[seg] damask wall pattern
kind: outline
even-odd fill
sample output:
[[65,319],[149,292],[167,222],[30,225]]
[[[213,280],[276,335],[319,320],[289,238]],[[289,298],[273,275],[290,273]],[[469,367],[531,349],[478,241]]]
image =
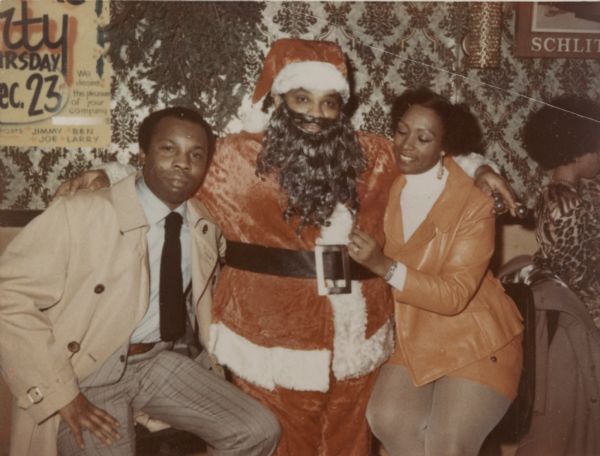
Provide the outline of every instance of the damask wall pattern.
[[136,164],[136,131],[138,123],[151,110],[174,104],[193,106],[201,110],[220,135],[240,129],[239,114],[250,96],[264,56],[273,40],[288,36],[337,41],[347,53],[352,69],[354,96],[348,107],[356,128],[390,135],[388,115],[390,103],[404,88],[424,85],[450,96],[453,101],[468,103],[480,119],[487,138],[486,155],[495,160],[529,206],[544,175],[526,155],[520,143],[520,130],[529,112],[559,93],[568,91],[582,93],[600,101],[600,62],[592,59],[545,59],[517,58],[513,57],[516,14],[514,4],[504,3],[500,63],[496,69],[470,69],[461,44],[471,26],[468,22],[468,3],[436,2],[128,2],[111,1],[111,23],[106,32],[113,69],[112,98],[112,146],[108,149],[86,148],[34,148],[0,147],[0,209],[43,209],[60,182],[96,164],[113,160]]

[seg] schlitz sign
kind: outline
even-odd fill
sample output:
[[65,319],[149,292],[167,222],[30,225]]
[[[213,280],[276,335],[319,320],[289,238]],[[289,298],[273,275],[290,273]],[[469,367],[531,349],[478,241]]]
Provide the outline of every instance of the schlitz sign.
[[519,57],[582,58],[600,59],[600,2],[534,2],[518,4],[517,9],[516,49],[515,55]]

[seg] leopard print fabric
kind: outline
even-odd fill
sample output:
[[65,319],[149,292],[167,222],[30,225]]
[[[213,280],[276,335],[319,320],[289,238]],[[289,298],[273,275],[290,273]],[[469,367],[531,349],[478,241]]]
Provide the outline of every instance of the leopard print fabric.
[[577,185],[554,181],[540,191],[536,208],[537,224],[536,234],[539,250],[534,257],[535,268],[548,269],[562,280],[576,293],[586,306],[596,326],[600,327],[600,176],[592,180],[583,180]]

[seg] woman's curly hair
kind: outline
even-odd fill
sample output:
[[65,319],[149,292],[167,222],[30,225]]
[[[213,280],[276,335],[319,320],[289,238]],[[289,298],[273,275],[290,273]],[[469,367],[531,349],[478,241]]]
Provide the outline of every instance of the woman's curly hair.
[[444,97],[425,87],[414,89],[408,89],[395,99],[392,109],[391,118],[393,131],[395,131],[399,121],[410,106],[417,105],[431,109],[437,114],[443,124],[443,131],[442,146],[446,152],[452,155],[459,155],[473,152],[482,153],[484,149],[483,133],[478,121],[466,104],[453,104]]
[[524,126],[522,133],[523,144],[530,157],[534,160],[544,169],[548,170],[574,162],[577,157],[600,150],[600,104],[588,98],[572,94],[567,94],[554,98],[551,102],[529,116]]

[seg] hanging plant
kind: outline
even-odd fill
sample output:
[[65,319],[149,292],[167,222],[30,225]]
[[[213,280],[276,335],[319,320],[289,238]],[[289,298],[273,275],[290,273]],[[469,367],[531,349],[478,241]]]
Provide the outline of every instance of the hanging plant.
[[111,6],[111,21],[104,31],[106,40],[110,44],[109,54],[116,77],[126,80],[140,106],[156,106],[162,104],[181,105],[198,108],[211,123],[220,132],[238,110],[245,87],[255,79],[252,65],[248,65],[247,58],[259,52],[257,44],[264,38],[259,31],[264,5],[257,2],[205,2],[173,1],[151,2],[112,1]]

